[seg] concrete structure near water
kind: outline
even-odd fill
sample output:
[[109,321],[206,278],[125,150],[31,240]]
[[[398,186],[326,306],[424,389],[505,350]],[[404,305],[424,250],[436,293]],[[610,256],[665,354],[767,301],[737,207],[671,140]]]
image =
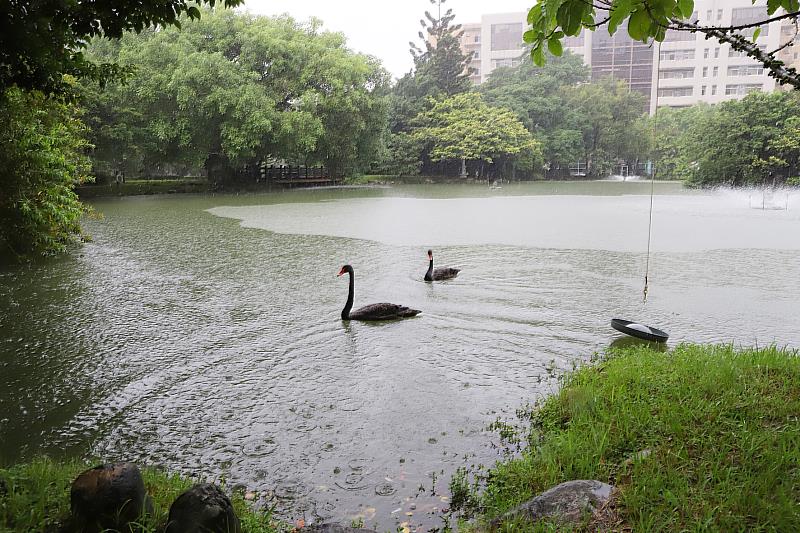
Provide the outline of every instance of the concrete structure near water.
[[[671,30],[663,43],[647,44],[632,40],[622,26],[612,37],[604,26],[594,31],[584,31],[580,36],[564,38],[565,49],[581,56],[586,64],[590,66],[592,79],[610,76],[623,80],[633,89],[647,97],[647,107],[652,114],[657,107],[684,107],[703,102],[712,104],[740,98],[753,91],[771,92],[779,87],[774,79],[769,77],[760,63],[712,39],[705,39],[703,34]],[[526,59],[522,36],[527,27],[526,12],[483,15],[480,24],[465,24],[461,42],[463,51],[472,57],[472,81],[477,84],[486,81],[494,69],[503,66],[514,66]],[[767,19],[766,0],[757,0],[755,7],[751,0],[696,0],[692,20],[706,26],[742,25]],[[762,27],[756,44],[771,52],[792,39],[798,43],[779,52],[778,57],[788,65],[800,68],[800,44],[794,24],[789,21],[775,21]],[[755,28],[743,32],[752,37]]]

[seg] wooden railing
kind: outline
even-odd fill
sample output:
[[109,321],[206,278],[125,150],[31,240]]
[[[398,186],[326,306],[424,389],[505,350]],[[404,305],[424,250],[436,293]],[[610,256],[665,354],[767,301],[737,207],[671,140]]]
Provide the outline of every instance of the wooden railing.
[[316,167],[283,165],[271,165],[261,164],[257,181],[262,183],[294,186],[311,185],[333,185],[339,183],[337,179],[330,177],[326,169],[321,166]]

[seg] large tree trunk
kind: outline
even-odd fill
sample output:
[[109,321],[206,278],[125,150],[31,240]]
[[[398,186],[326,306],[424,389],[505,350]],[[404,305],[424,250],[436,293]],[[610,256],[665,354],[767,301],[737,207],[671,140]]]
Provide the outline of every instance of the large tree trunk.
[[229,160],[223,153],[213,153],[208,155],[205,163],[205,167],[209,182],[219,187],[224,187],[235,181],[236,173]]

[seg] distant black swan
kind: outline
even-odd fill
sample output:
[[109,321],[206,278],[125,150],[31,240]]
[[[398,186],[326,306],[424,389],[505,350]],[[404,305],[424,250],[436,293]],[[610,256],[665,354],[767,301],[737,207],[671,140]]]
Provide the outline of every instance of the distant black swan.
[[341,316],[342,320],[356,320],[367,321],[388,320],[402,318],[412,317],[420,313],[421,311],[395,304],[389,303],[378,303],[365,306],[351,312],[353,304],[354,292],[354,271],[351,265],[344,265],[336,276],[341,276],[348,272],[349,276],[349,292],[347,301],[342,311]]
[[460,271],[460,269],[445,267],[434,269],[433,266],[433,257],[432,250],[428,250],[429,267],[424,277],[424,281],[435,281],[451,279],[457,276]]

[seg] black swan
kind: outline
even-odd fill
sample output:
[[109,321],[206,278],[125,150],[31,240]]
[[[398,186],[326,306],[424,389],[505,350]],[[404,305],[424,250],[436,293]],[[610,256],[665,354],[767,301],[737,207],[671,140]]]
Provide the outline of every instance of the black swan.
[[349,282],[349,292],[347,301],[341,313],[342,320],[355,320],[368,321],[387,320],[412,317],[422,312],[405,306],[389,303],[378,303],[365,306],[351,312],[353,304],[354,292],[354,271],[351,265],[344,265],[336,276],[341,276],[346,273],[350,275]]
[[433,269],[433,257],[432,250],[428,250],[429,267],[424,277],[424,281],[435,281],[451,279],[456,277],[460,271],[460,269],[448,267],[444,267]]

